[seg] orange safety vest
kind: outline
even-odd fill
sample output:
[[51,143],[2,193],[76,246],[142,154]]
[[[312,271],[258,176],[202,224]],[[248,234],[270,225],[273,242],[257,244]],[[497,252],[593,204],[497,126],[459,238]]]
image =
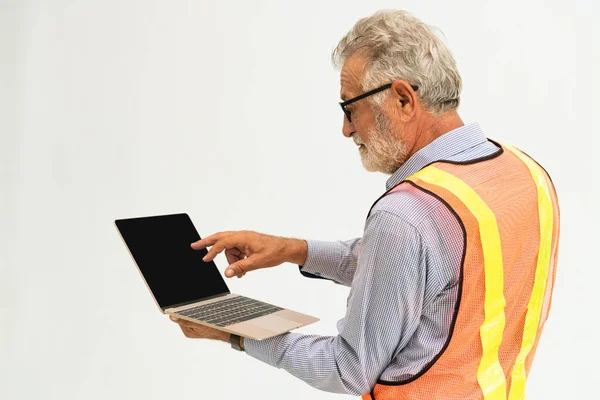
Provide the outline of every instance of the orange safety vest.
[[457,216],[463,231],[465,242],[458,293],[458,300],[449,333],[449,338],[438,355],[416,375],[405,381],[389,382],[379,380],[371,392],[363,395],[362,400],[438,399],[451,400],[489,399],[516,400],[525,398],[525,385],[542,329],[547,318],[554,284],[559,242],[559,208],[556,192],[548,174],[532,159],[512,146],[491,141],[502,149],[493,155],[467,162],[438,161],[427,166],[384,194],[405,190],[410,185],[440,199]]

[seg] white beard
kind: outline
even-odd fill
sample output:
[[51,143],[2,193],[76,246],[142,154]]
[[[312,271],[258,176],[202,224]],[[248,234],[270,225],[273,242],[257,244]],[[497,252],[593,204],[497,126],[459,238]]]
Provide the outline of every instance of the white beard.
[[390,123],[386,116],[381,112],[376,110],[374,115],[375,121],[375,126],[369,133],[370,142],[368,147],[364,145],[364,141],[356,134],[355,142],[363,144],[359,149],[363,166],[367,171],[374,172],[381,172],[385,174],[393,174],[406,160],[408,152],[407,144],[401,140],[390,137]]

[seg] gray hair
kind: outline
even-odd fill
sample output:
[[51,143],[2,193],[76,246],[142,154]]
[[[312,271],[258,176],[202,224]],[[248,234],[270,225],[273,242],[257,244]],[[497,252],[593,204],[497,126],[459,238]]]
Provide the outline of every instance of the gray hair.
[[[417,93],[424,108],[429,112],[439,116],[445,112],[457,109],[459,105],[462,82],[453,57],[446,45],[435,35],[434,30],[440,30],[426,24],[406,11],[384,10],[365,18],[360,19],[339,43],[332,53],[332,62],[336,68],[340,68],[348,57],[357,52],[366,57],[368,62],[363,80],[361,84],[364,91],[401,79],[419,87]],[[385,96],[385,91],[371,97],[372,104],[382,106]]]

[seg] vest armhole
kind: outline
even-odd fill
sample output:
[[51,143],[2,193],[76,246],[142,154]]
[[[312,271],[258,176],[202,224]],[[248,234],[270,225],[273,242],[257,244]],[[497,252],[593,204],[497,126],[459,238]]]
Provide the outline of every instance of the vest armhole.
[[460,266],[459,283],[456,301],[453,314],[446,341],[438,353],[415,375],[407,379],[395,382],[391,381],[378,380],[377,384],[389,386],[401,386],[413,382],[422,376],[434,365],[447,349],[452,338],[459,311],[463,289],[464,271],[464,265],[466,256],[467,238],[466,229],[463,222],[456,211],[451,206],[451,205],[438,195],[429,190],[422,187],[411,181],[405,181],[405,182],[422,191],[434,197],[444,204],[448,209],[457,219],[463,234],[463,247]]

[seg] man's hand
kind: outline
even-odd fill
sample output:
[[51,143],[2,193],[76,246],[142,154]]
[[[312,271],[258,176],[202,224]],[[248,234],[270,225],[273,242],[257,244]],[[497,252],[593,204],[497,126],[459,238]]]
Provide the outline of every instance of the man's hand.
[[174,316],[170,316],[170,319],[179,325],[185,336],[189,338],[204,338],[216,340],[220,340],[225,342],[229,342],[230,337],[229,333],[199,324],[194,323]]
[[246,272],[258,269],[273,267],[288,262],[303,264],[307,254],[307,245],[304,240],[290,239],[263,234],[251,231],[234,231],[230,232],[220,232],[193,243],[190,247],[197,250],[212,246],[203,260],[207,262],[212,260],[220,253],[225,250],[225,254],[230,265],[225,272],[226,277],[236,276],[240,279]]

